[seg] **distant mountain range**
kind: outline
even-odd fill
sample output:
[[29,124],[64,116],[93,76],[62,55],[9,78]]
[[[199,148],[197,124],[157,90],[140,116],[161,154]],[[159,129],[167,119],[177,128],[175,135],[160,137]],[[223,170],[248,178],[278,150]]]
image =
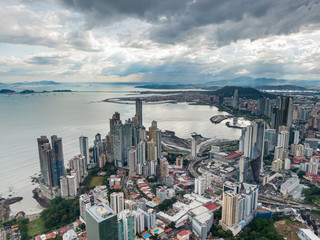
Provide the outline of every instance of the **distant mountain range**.
[[53,81],[50,81],[45,80],[41,81],[37,81],[29,82],[24,82],[8,83],[4,83],[0,82],[0,86],[14,86],[31,85],[60,85],[61,83]]
[[136,88],[157,89],[194,89],[215,90],[224,86],[232,86],[251,87],[263,90],[302,90],[306,87],[320,87],[320,81],[302,80],[291,80],[268,78],[253,78],[244,76],[239,78],[211,81],[206,83],[194,84],[167,83],[150,83],[143,85],[137,85]]
[[280,86],[287,85],[307,87],[319,87],[320,85],[320,81],[316,80],[289,80],[285,79],[263,78],[253,78],[246,76],[241,76],[243,77],[239,77],[232,79],[228,79],[216,81],[211,81],[206,84],[209,84],[219,86],[238,86],[253,87],[258,88],[256,87],[269,86]]

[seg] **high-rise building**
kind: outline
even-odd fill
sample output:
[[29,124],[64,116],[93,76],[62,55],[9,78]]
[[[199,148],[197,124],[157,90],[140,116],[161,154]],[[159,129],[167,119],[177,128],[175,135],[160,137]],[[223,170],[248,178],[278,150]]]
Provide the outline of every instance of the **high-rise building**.
[[99,164],[99,157],[101,154],[101,134],[97,133],[95,136],[94,144],[93,149],[93,162],[95,166],[98,166]]
[[245,182],[247,181],[248,173],[249,163],[249,159],[245,157],[242,156],[239,161],[239,181],[240,183]]
[[223,196],[222,215],[221,222],[229,227],[231,227],[238,222],[238,194],[230,190],[228,191],[223,192]]
[[68,181],[68,180],[65,176],[61,176],[60,179],[60,187],[61,197],[65,197],[69,196]]
[[118,214],[119,213],[124,210],[124,196],[123,192],[115,192],[110,195],[110,205],[113,211]]
[[274,156],[274,160],[279,159],[283,159],[283,155],[284,151],[283,147],[281,147],[277,146],[276,148],[275,146]]
[[169,173],[169,164],[166,158],[164,158],[160,160],[160,177],[162,182],[164,182],[167,175],[168,177]]
[[46,136],[41,136],[41,137],[37,139],[38,145],[39,156],[41,173],[41,179],[45,185],[51,187],[53,186],[51,178],[51,167],[53,160],[52,152],[49,140]]
[[133,145],[133,124],[131,120],[129,119],[127,120],[126,120],[124,125],[123,126],[123,140],[124,158],[124,162],[127,162],[128,160],[128,154],[130,149]]
[[52,169],[53,175],[53,185],[55,186],[59,186],[60,188],[60,176],[65,176],[64,160],[63,153],[62,142],[62,138],[58,138],[56,135],[52,135],[54,136],[51,136],[51,140],[53,156],[55,163],[55,167],[54,165]]
[[281,171],[282,169],[282,165],[283,163],[281,159],[275,159],[277,160],[273,160],[272,163],[272,171],[277,172]]
[[60,177],[65,176],[64,163],[63,153],[62,146],[62,139],[57,137],[55,134],[51,138],[52,143],[51,146],[48,139],[45,135],[37,139],[38,143],[38,147],[40,164],[41,174],[42,174],[41,181],[45,186],[50,188],[55,186],[60,187]]
[[157,150],[157,155],[158,159],[160,158],[162,150],[162,146],[161,144],[162,138],[162,134],[161,130],[158,129],[156,132],[156,138],[155,142]]
[[135,218],[136,233],[140,233],[144,231],[145,229],[145,214],[144,210],[140,209],[139,207],[138,209],[132,212],[134,214]]
[[86,194],[82,194],[84,195],[80,195],[79,200],[80,216],[85,222],[86,220],[86,213],[85,215],[86,211],[85,210],[90,207],[91,207],[91,202],[90,197]]
[[277,145],[279,147],[281,147],[285,149],[288,149],[289,145],[289,132],[285,130],[286,131],[282,131],[278,134],[278,138]]
[[138,163],[142,165],[143,164],[146,162],[146,143],[144,141],[140,141],[142,142],[139,142],[137,149],[137,157]]
[[243,136],[244,134],[244,157],[248,157],[249,158],[253,176],[254,179],[257,183],[259,180],[259,174],[263,172],[263,167],[264,145],[264,140],[265,124],[263,120],[255,120],[252,124],[246,127],[243,131],[244,131]]
[[137,209],[137,205],[135,201],[131,200],[126,200],[125,203],[125,209],[127,209],[131,211],[135,210]]
[[118,214],[119,235],[119,240],[134,240],[135,238],[136,233],[135,224],[135,217],[130,210],[124,210]]
[[194,192],[199,195],[203,195],[206,189],[206,184],[205,180],[202,176],[195,179],[195,188]]
[[258,199],[258,186],[256,185],[247,184],[243,184],[243,191],[239,194],[238,199],[238,217],[237,221],[239,222],[243,220],[247,223],[251,221],[253,218],[255,211],[257,207]]
[[293,107],[292,98],[287,96],[278,96],[277,99],[275,108],[273,108],[272,118],[272,122],[271,124],[273,129],[276,129],[277,133],[279,130],[279,126],[284,126],[291,127],[292,123],[293,111]]
[[151,126],[150,128],[149,126],[149,140],[154,139],[152,140],[156,141],[156,131],[158,130],[157,125],[157,121],[153,120]]
[[147,229],[151,229],[155,227],[156,217],[156,211],[153,209],[148,209],[146,213],[145,214],[145,226]]
[[192,136],[191,147],[191,156],[194,158],[198,157],[197,156],[197,143],[196,138],[195,140]]
[[102,240],[118,240],[119,233],[118,230],[118,223],[117,216],[110,207],[106,205],[101,203],[102,204],[92,206],[92,207],[86,209],[86,223],[87,239]]
[[89,164],[90,163],[89,152],[88,137],[82,136],[79,137],[80,154],[80,155],[84,156],[87,164]]
[[151,140],[147,142],[147,161],[155,161],[158,159],[157,152],[158,154],[157,149],[155,143],[153,139],[151,139]]
[[115,112],[112,117],[113,118],[109,119],[110,125],[110,134],[113,135],[114,135],[114,127],[117,122],[120,121],[120,113],[116,112]]
[[284,167],[285,170],[289,170],[290,169],[291,161],[288,157],[287,159],[286,157]]
[[81,183],[88,174],[87,169],[87,162],[85,157],[81,155],[73,157],[70,161],[69,159],[69,168],[72,170],[77,170],[79,174],[80,178],[80,181]]
[[140,98],[137,98],[136,101],[136,114],[138,118],[138,126],[140,129],[143,125],[142,107],[142,102]]
[[295,130],[294,133],[294,142],[293,143],[297,145],[298,143],[299,145],[299,130]]
[[77,195],[77,187],[78,183],[77,176],[76,174],[72,175],[68,175],[67,178],[68,184],[68,188],[69,196],[73,196]]
[[269,145],[268,146],[268,152],[274,151],[274,149],[276,145],[276,130],[274,129],[266,129],[265,132],[265,139],[268,140]]
[[100,154],[99,159],[99,160],[98,164],[99,168],[103,168],[105,165],[107,161],[106,156],[105,154]]
[[135,147],[131,147],[130,151],[129,152],[129,177],[132,177],[136,175],[137,159],[137,152]]
[[115,166],[120,167],[122,167],[125,161],[124,148],[123,126],[123,125],[121,121],[118,121],[114,126],[113,146],[114,150],[114,156]]

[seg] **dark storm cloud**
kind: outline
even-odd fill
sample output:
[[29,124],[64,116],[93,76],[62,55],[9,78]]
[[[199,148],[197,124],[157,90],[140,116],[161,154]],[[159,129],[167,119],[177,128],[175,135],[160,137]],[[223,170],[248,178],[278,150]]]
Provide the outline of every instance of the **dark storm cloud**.
[[65,5],[85,14],[87,22],[87,27],[92,28],[98,26],[105,25],[128,18],[137,18],[152,24],[150,30],[150,37],[153,41],[173,44],[174,43],[191,41],[200,34],[207,40],[213,44],[222,45],[241,39],[249,39],[253,40],[273,35],[289,34],[293,32],[297,32],[303,26],[310,24],[318,24],[320,21],[320,9],[319,0],[306,1],[278,0],[197,0],[192,1],[178,0],[138,0],[119,0],[115,1],[111,0],[61,0]]

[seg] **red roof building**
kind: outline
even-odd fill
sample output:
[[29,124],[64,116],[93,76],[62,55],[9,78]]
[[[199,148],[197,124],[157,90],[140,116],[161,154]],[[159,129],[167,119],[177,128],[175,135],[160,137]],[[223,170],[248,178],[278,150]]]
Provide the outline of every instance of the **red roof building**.
[[215,203],[211,203],[213,202],[206,204],[202,205],[205,207],[210,211],[217,209],[220,205]]

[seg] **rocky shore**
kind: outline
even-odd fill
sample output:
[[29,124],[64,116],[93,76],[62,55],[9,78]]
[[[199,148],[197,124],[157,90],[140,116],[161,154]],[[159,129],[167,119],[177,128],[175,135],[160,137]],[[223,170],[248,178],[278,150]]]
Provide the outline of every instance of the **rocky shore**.
[[40,188],[36,188],[32,191],[33,193],[33,198],[39,203],[41,207],[45,208],[49,208],[50,206],[50,200],[43,196],[41,192]]
[[0,198],[0,220],[4,221],[8,221],[10,217],[10,211],[11,213],[10,205],[20,201],[24,198],[22,197],[12,197],[14,198],[10,198],[4,199],[6,198]]

